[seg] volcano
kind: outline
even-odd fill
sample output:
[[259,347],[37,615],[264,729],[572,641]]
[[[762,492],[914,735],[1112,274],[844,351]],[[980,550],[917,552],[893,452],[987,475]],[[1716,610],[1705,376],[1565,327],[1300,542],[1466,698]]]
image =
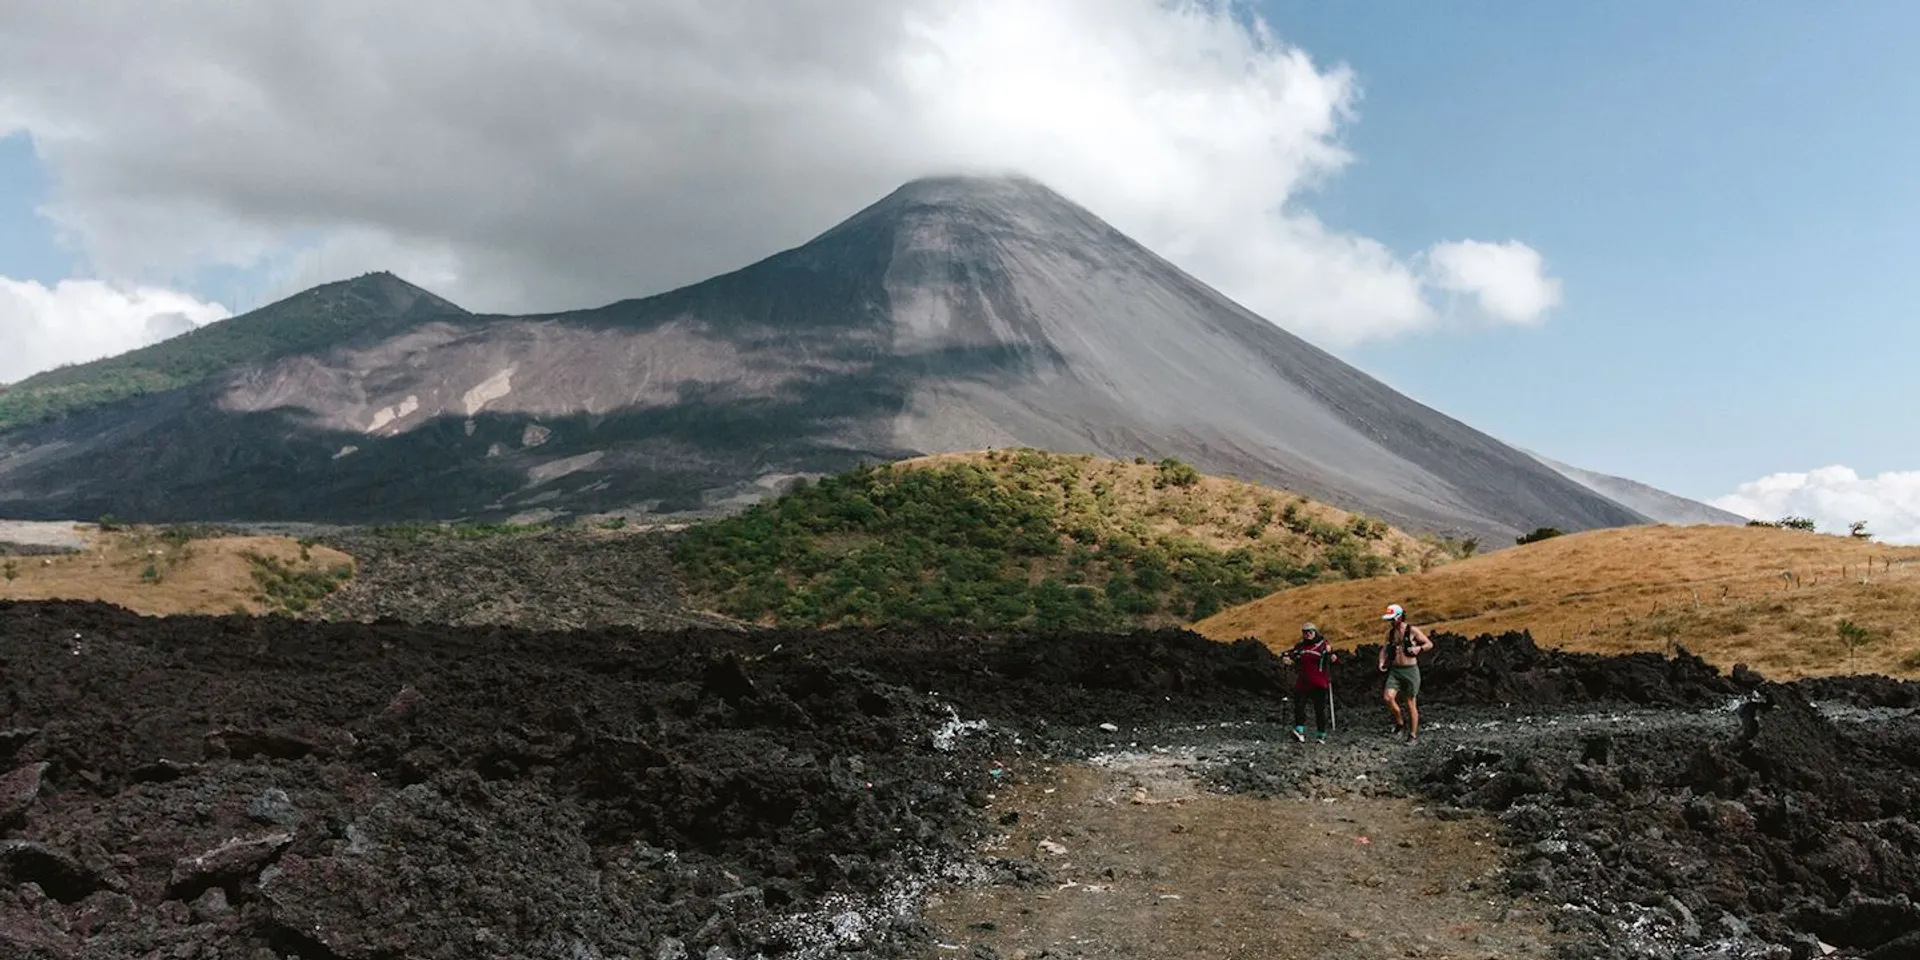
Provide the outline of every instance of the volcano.
[[785,479],[928,453],[1021,446],[1115,457],[1179,458],[1204,471],[1288,489],[1412,529],[1506,541],[1540,525],[1577,530],[1648,522],[1649,518],[1508,445],[1415,401],[1233,302],[1041,183],[1021,177],[914,180],[803,245],[689,287],[586,311],[526,316],[474,315],[386,273],[334,283],[121,357],[34,377],[0,393],[0,515],[28,518],[360,522],[642,511],[720,512],[778,489]]

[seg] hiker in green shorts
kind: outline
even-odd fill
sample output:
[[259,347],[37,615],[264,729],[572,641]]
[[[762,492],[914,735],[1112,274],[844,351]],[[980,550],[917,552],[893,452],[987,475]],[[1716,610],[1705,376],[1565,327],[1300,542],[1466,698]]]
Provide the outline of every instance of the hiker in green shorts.
[[[1393,717],[1395,734],[1405,730],[1408,743],[1417,743],[1419,719],[1417,704],[1421,678],[1418,658],[1420,654],[1433,648],[1432,640],[1419,628],[1407,622],[1403,606],[1391,603],[1381,619],[1390,623],[1379,657],[1379,670],[1388,674],[1383,695],[1384,701]],[[1406,712],[1404,718],[1399,702],[1405,700]]]

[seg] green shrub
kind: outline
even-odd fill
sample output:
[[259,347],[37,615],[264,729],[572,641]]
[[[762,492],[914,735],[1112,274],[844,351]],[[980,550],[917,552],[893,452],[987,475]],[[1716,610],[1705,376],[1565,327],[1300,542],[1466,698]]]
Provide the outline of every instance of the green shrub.
[[157,535],[160,541],[170,547],[179,548],[195,540],[219,538],[234,535],[235,530],[211,524],[177,524],[164,527]]
[[1356,514],[1350,518],[1347,527],[1347,531],[1357,537],[1369,541],[1383,539],[1390,527],[1384,522]]
[[1195,468],[1175,458],[1168,457],[1157,462],[1154,486],[1159,489],[1171,487],[1180,488],[1189,487],[1198,483],[1200,476]]
[[335,591],[353,575],[352,566],[343,564],[324,570],[300,570],[275,558],[248,551],[242,554],[252,566],[251,575],[258,590],[256,598],[284,613],[300,614]]
[[1564,532],[1556,528],[1543,526],[1529,533],[1516,538],[1516,544],[1523,545],[1538,542],[1556,537],[1563,536]]
[[1292,532],[1298,534],[1305,534],[1309,532],[1314,521],[1303,509],[1304,501],[1289,501],[1281,510],[1281,520],[1283,525]]

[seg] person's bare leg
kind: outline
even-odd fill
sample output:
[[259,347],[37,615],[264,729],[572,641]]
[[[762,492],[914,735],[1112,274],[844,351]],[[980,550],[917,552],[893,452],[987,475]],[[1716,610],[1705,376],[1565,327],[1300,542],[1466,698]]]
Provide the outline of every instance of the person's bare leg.
[[1417,698],[1409,697],[1406,701],[1406,708],[1409,716],[1408,731],[1408,742],[1417,742],[1419,719],[1417,704]]
[[1405,722],[1399,705],[1397,701],[1397,690],[1390,687],[1383,693],[1383,698],[1393,718],[1396,729],[1403,728]]

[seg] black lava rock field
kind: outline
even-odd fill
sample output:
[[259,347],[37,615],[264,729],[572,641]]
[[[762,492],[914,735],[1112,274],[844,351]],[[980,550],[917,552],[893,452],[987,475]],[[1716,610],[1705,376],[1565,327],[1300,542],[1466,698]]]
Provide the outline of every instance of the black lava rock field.
[[[1217,644],[1183,631],[1070,636],[903,629],[824,632],[600,628],[567,632],[232,616],[143,618],[105,604],[0,602],[0,957],[359,960],[472,957],[656,958],[922,956],[932,942],[908,903],[916,886],[996,871],[1010,883],[1039,876],[1032,864],[982,860],[986,796],[1025,758],[1090,751],[1125,729],[1278,719],[1290,675],[1257,643]],[[1856,679],[1779,686],[1747,673],[1725,677],[1694,658],[1565,656],[1513,635],[1443,641],[1427,672],[1425,705],[1452,710],[1444,730],[1397,754],[1393,781],[1442,810],[1479,810],[1498,817],[1512,846],[1511,893],[1562,898],[1572,956],[1811,956],[1912,956],[1920,918],[1920,726],[1915,685]],[[1378,683],[1365,648],[1335,675],[1343,715],[1375,705]],[[1278,767],[1222,782],[1230,789],[1284,790]],[[1638,718],[1608,734],[1580,718],[1619,710]]]

